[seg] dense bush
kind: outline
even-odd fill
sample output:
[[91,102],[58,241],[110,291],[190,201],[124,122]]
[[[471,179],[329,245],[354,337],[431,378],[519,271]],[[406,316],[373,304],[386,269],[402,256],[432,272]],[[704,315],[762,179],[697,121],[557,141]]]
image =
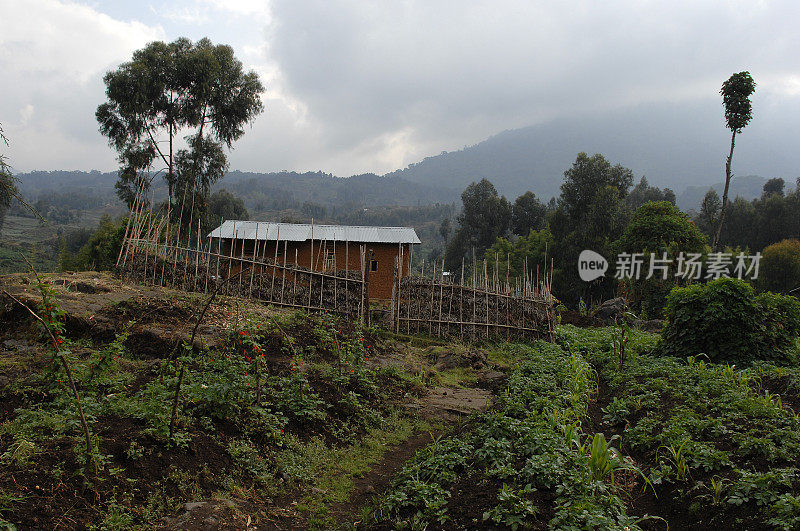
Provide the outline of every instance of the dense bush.
[[771,293],[756,295],[752,287],[742,280],[722,278],[708,283],[673,289],[667,299],[665,314],[667,321],[660,350],[663,354],[684,357],[705,353],[713,362],[748,362],[756,360],[788,361],[794,347],[800,327],[800,300]]
[[[655,201],[645,203],[637,209],[621,237],[612,246],[612,254],[627,253],[644,253],[645,265],[642,270],[647,269],[651,254],[655,254],[658,259],[665,253],[674,260],[680,253],[703,253],[707,246],[706,238],[685,213],[668,201]],[[657,272],[652,278],[622,279],[618,291],[626,298],[633,309],[651,318],[661,318],[667,294],[679,283],[676,277],[671,270],[666,279],[660,278]]]
[[764,248],[762,254],[758,284],[762,289],[777,292],[786,292],[800,286],[800,241],[787,239]]
[[60,259],[60,270],[88,270],[105,271],[113,269],[119,254],[127,223],[127,217],[115,222],[109,215],[104,215],[101,219],[97,229],[89,238],[87,242],[73,255],[65,243],[62,249]]

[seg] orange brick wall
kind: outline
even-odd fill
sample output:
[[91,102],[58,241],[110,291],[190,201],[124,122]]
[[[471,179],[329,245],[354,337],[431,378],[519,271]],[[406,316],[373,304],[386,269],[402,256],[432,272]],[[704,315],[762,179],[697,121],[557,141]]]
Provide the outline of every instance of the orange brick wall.
[[[311,256],[312,246],[310,241],[303,242],[280,242],[278,254],[278,263],[294,264],[297,259],[297,265],[319,271],[323,271],[324,255],[323,251],[329,251],[335,258],[336,267],[340,270],[361,271],[360,243],[336,243],[335,250],[332,242],[313,241],[314,260],[312,265]],[[378,261],[377,271],[369,271],[369,299],[384,300],[391,300],[394,277],[394,262],[399,252],[399,246],[395,244],[371,243],[366,245],[368,261],[371,251],[373,259]],[[244,259],[252,259],[254,252],[252,240],[244,240],[244,250],[240,239],[231,251],[231,239],[225,239],[222,244],[222,253],[227,256],[241,257],[243,252]],[[275,241],[260,241],[257,255],[269,259],[275,259]],[[408,276],[410,244],[404,244],[403,277]],[[230,274],[239,272],[239,264],[234,262]],[[286,247],[286,257],[282,256]]]

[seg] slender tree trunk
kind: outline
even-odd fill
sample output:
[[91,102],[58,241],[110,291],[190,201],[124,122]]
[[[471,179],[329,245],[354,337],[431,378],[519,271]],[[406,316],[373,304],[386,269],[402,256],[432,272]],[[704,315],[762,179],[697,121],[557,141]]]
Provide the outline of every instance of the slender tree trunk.
[[174,181],[173,168],[173,126],[170,122],[169,129],[169,170],[168,189],[169,201],[171,202],[173,198],[173,185]]
[[731,165],[735,142],[736,130],[733,130],[731,141],[730,151],[726,161],[726,178],[720,215],[717,228],[712,247],[713,252],[718,250],[726,210],[728,202],[729,187],[732,178]]

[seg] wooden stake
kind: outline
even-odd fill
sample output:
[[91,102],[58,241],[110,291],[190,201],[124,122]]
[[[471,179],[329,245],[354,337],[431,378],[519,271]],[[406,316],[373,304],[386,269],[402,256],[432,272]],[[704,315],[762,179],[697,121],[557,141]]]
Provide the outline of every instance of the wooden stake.
[[204,293],[208,293],[208,280],[211,275],[210,262],[210,258],[212,250],[212,239],[209,234],[206,256],[206,271],[204,285]]
[[464,334],[463,321],[463,285],[465,280],[464,275],[465,269],[464,258],[462,255],[461,274],[461,282],[459,283],[460,297],[459,313],[460,333],[460,337],[463,341]]
[[251,266],[251,270],[249,292],[249,298],[253,299],[252,298],[253,284],[255,269],[257,252],[258,244],[258,234],[259,224],[256,220],[256,227],[254,236],[253,255]]

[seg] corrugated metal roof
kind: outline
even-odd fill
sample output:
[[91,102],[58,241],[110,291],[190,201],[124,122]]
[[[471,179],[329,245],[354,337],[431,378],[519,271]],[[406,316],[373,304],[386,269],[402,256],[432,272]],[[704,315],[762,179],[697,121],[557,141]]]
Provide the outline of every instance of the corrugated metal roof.
[[207,236],[213,238],[225,238],[291,241],[305,241],[313,238],[314,240],[343,241],[367,243],[398,243],[421,244],[414,228],[404,227],[345,226],[337,225],[319,225],[283,223],[227,220],[219,227],[214,230]]

